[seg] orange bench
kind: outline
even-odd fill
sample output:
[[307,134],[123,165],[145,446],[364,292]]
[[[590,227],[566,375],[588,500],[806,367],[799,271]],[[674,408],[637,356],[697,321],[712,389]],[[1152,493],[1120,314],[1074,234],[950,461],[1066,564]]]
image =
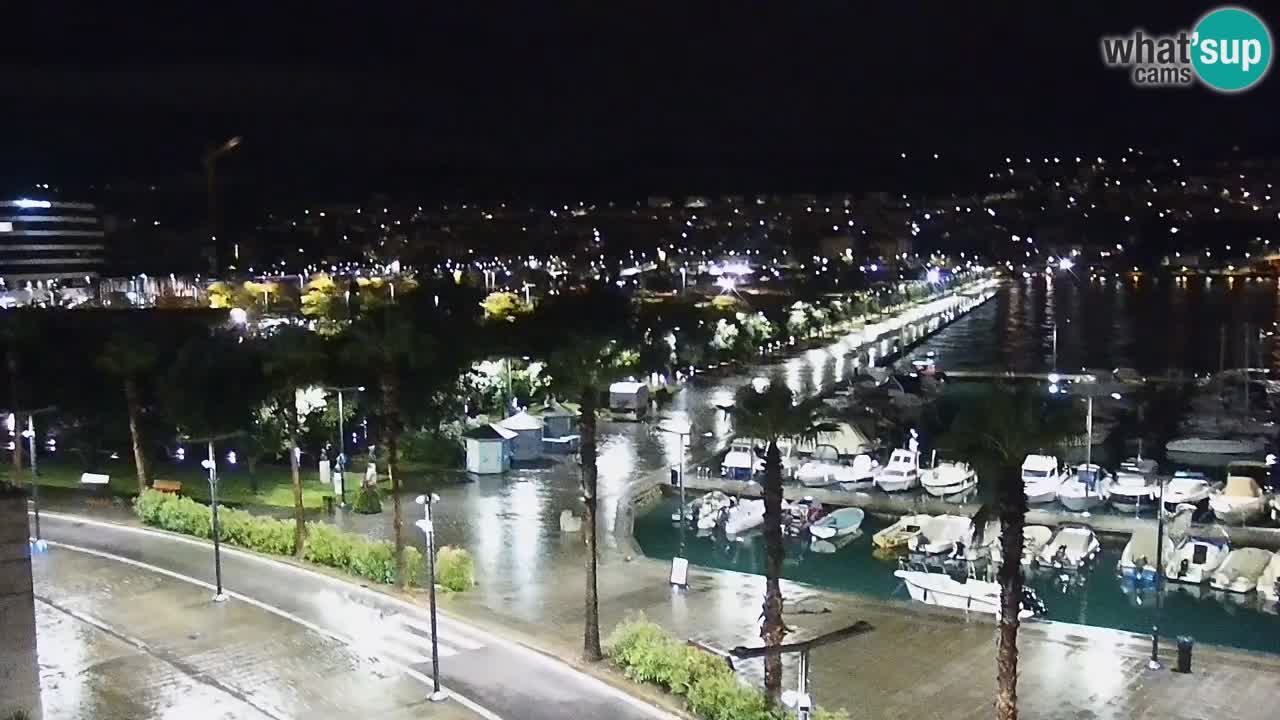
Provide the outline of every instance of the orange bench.
[[159,492],[175,494],[179,493],[182,487],[182,483],[178,481],[168,480],[153,480],[152,489]]

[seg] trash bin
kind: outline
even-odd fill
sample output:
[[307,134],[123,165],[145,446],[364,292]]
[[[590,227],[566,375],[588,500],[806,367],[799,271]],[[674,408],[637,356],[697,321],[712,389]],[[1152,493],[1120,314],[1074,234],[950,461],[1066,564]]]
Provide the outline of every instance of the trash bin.
[[1189,636],[1179,636],[1177,639],[1177,672],[1189,674],[1191,672],[1192,652],[1194,644],[1193,638]]

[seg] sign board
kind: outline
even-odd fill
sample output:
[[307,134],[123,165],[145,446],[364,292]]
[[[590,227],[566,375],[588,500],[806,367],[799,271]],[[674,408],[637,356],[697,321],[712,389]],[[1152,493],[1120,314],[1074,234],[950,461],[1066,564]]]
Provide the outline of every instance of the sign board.
[[688,584],[688,568],[689,564],[687,559],[680,557],[673,557],[670,576],[670,583],[675,586],[686,588]]
[[80,483],[87,485],[105,485],[109,484],[109,475],[104,474],[90,473],[85,472],[81,476]]
[[326,459],[319,460],[318,468],[319,472],[320,482],[325,485],[331,484],[331,468],[330,461]]

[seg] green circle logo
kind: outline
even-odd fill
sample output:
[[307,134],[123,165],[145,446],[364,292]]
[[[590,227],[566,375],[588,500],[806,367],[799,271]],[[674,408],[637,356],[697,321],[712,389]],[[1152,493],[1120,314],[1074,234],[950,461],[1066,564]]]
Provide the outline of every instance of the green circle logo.
[[1265,23],[1250,11],[1236,7],[1222,7],[1209,12],[1199,20],[1193,31],[1191,59],[1194,68],[1201,81],[1212,89],[1226,93],[1240,92],[1253,86],[1264,77],[1269,67],[1272,53],[1271,35]]

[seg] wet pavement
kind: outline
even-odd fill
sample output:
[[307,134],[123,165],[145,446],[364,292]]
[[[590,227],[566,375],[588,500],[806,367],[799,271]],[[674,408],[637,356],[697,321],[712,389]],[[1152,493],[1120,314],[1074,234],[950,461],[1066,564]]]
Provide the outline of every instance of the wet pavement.
[[252,720],[295,717],[324,718],[354,717],[463,719],[480,717],[454,702],[430,703],[423,684],[326,636],[253,605],[235,600],[215,604],[208,589],[151,571],[56,547],[33,557],[42,694],[45,717],[63,719],[222,718]]

